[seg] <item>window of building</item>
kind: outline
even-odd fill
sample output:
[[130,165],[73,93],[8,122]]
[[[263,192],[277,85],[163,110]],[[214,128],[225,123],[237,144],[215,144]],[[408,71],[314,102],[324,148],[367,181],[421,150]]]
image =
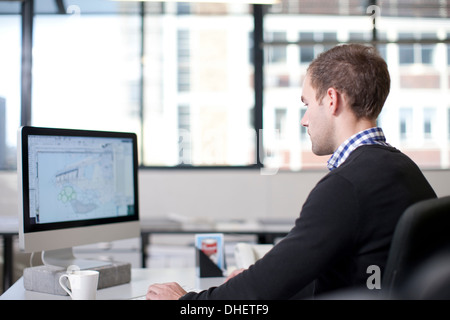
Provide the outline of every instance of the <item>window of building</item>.
[[189,30],[178,30],[177,35],[177,60],[178,78],[177,76],[178,84],[178,92],[184,92],[189,91],[190,87],[190,47]]
[[[413,43],[411,44],[399,44],[399,62],[401,65],[414,64],[414,63],[428,65],[432,65],[434,57],[434,52],[436,45],[430,44]],[[416,40],[418,41],[423,40],[436,39],[437,37],[436,33],[422,33],[400,32],[398,35],[399,40],[403,40],[412,41]]]
[[[269,48],[270,49],[266,51],[267,53],[267,60],[269,64],[272,63],[285,63],[286,61],[287,47],[282,45],[283,46],[273,46]],[[279,41],[286,41],[286,32],[284,31],[276,31],[272,32],[268,32],[266,36],[266,40],[267,39],[274,42]]]
[[[300,63],[305,63],[309,64],[316,56],[315,50],[314,49],[314,45],[308,45],[304,44],[306,45],[300,45],[299,51],[300,53]],[[314,41],[314,33],[312,32],[300,32],[299,35],[299,40],[302,41]]]
[[[405,64],[412,64],[416,61],[415,56],[414,44],[402,44],[400,45],[399,46],[399,63],[404,65]],[[414,34],[412,33],[399,33],[399,40],[410,40],[414,38]]]
[[423,131],[425,139],[433,139],[434,137],[434,126],[436,122],[436,112],[435,108],[434,108],[426,107],[428,108],[424,108],[423,115]]
[[[331,48],[334,45],[328,43],[335,43],[337,40],[337,36],[336,32],[324,32],[316,31],[314,32],[299,32],[298,37],[300,45],[299,47],[300,59],[300,64],[309,64],[318,54]],[[308,43],[309,42],[323,42],[324,44],[313,45],[311,44],[302,44],[302,42]]]
[[287,124],[286,120],[287,116],[287,110],[284,108],[276,108],[275,111],[275,129],[279,134],[280,138],[284,138],[287,134],[287,130],[286,126]]
[[400,108],[399,111],[399,125],[400,137],[402,140],[406,140],[411,138],[412,134],[413,120],[413,112],[412,108],[406,108],[408,107],[404,108]]

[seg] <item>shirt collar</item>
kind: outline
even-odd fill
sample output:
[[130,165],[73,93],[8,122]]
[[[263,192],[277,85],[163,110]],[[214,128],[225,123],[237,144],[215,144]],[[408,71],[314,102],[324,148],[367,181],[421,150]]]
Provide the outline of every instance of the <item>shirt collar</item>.
[[330,171],[338,167],[347,159],[351,152],[361,145],[371,145],[375,144],[389,146],[383,132],[381,128],[377,127],[374,127],[369,129],[364,130],[352,136],[339,146],[327,162],[327,166]]

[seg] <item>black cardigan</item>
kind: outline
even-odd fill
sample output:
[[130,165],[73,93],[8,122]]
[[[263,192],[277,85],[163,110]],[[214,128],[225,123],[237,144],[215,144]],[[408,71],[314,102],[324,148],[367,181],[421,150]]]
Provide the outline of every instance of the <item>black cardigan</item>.
[[386,261],[394,229],[400,216],[408,206],[421,200],[437,197],[435,193],[415,163],[395,148],[376,145],[365,145],[354,150],[343,164],[329,173],[321,179],[309,195],[294,226],[287,236],[268,253],[248,269],[222,285],[198,293],[190,292],[181,299],[218,299],[225,300],[248,299],[297,299],[301,290],[314,281],[314,295],[344,288],[357,286],[365,288],[369,274],[367,268],[372,265],[378,266],[383,272]]

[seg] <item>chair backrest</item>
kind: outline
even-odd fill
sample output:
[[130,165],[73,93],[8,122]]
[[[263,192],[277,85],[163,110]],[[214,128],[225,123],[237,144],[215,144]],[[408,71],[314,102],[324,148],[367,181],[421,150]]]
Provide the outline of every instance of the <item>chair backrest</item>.
[[450,300],[450,251],[448,248],[436,254],[426,262],[420,265],[410,278],[405,286],[397,296],[399,298],[407,300]]
[[390,298],[395,297],[404,288],[415,269],[435,255],[450,247],[450,196],[437,198],[422,201],[410,206],[404,213],[399,220],[394,233],[388,258],[382,281],[382,290],[385,297]]

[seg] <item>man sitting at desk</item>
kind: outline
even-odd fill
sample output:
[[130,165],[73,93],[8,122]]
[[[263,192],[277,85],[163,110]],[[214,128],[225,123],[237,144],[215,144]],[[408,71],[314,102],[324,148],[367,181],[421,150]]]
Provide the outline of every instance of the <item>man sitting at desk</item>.
[[198,293],[184,291],[177,283],[155,284],[148,287],[147,299],[293,299],[299,298],[303,288],[314,282],[313,295],[351,287],[367,288],[368,266],[375,266],[384,270],[392,237],[397,221],[406,208],[419,201],[437,196],[415,163],[405,155],[387,143],[382,130],[375,125],[390,90],[390,78],[386,63],[372,47],[354,44],[337,46],[319,55],[308,68],[301,98],[307,109],[301,123],[308,130],[312,143],[312,151],[317,155],[332,155],[327,165],[330,172],[321,179],[309,195],[294,226],[287,236],[261,259],[247,269],[232,274],[224,284]]

